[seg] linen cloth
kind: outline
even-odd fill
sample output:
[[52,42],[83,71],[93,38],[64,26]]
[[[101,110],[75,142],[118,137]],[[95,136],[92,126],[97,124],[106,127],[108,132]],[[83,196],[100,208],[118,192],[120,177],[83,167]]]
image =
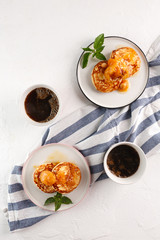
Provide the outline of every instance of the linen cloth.
[[[79,150],[86,158],[89,164],[92,177],[92,184],[96,181],[107,178],[103,168],[103,158],[106,151],[113,144],[122,141],[134,142],[141,147],[147,156],[160,152],[160,81],[160,38],[159,36],[149,49],[147,54],[150,70],[150,76],[145,90],[141,96],[135,101],[129,105],[122,108],[113,109],[109,109],[92,104],[80,109],[63,119],[49,127],[43,137],[42,141],[42,145],[52,143],[65,143],[73,146]],[[52,214],[34,205],[31,200],[28,199],[22,187],[21,176],[23,165],[17,165],[14,168],[10,177],[8,185],[8,220],[10,231],[16,231],[31,226]]]

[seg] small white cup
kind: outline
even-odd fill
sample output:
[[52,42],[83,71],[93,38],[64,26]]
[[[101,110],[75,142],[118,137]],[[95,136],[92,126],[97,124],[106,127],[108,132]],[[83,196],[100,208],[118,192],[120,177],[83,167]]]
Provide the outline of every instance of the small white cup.
[[[37,126],[44,126],[51,125],[55,120],[59,114],[60,108],[60,100],[58,95],[56,91],[51,87],[47,85],[43,84],[39,84],[31,86],[30,87],[26,89],[22,96],[21,101],[21,105],[22,113],[26,120],[30,123]],[[27,114],[25,108],[25,100],[27,96],[32,90],[36,89],[37,88],[46,88],[54,92],[58,99],[59,104],[59,108],[57,113],[54,118],[46,122],[38,122],[31,119]]]
[[[146,168],[146,156],[142,149],[137,145],[133,143],[129,142],[120,142],[118,143],[113,145],[109,148],[104,157],[104,169],[109,178],[116,182],[116,183],[125,184],[129,184],[134,183],[140,179],[144,173]],[[111,150],[120,145],[127,145],[135,149],[138,154],[140,159],[140,163],[138,168],[136,172],[132,175],[128,177],[119,177],[112,173],[108,166],[107,162],[108,156],[111,151]]]

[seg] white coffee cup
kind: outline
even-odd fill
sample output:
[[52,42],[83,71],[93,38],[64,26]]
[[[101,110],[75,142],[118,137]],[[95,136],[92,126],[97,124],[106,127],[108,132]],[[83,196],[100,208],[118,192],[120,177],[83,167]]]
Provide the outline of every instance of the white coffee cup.
[[[134,183],[140,179],[144,173],[146,168],[146,156],[142,149],[137,145],[133,143],[129,142],[120,142],[111,146],[106,153],[104,157],[104,169],[109,178],[118,183],[123,184],[129,184]],[[126,145],[131,147],[138,153],[140,161],[139,166],[136,172],[132,175],[128,177],[121,177],[117,176],[110,170],[108,165],[107,162],[108,156],[111,151],[112,150],[118,146],[120,146],[121,145]]]
[[[21,107],[22,113],[26,120],[30,123],[37,126],[44,126],[51,125],[56,120],[58,115],[59,115],[60,107],[60,102],[59,97],[57,93],[57,91],[50,86],[49,86],[45,84],[37,84],[32,86],[31,86],[26,89],[22,95],[21,102]],[[39,122],[34,120],[30,117],[29,116],[26,111],[25,104],[26,97],[27,97],[29,93],[35,89],[37,88],[45,88],[51,90],[57,97],[59,106],[57,114],[50,120],[46,122]]]

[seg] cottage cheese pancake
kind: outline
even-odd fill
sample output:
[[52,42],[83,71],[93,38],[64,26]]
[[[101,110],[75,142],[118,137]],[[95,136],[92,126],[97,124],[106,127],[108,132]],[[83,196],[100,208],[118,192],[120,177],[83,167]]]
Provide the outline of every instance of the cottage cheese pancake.
[[128,47],[124,47],[113,51],[109,60],[107,61],[101,61],[94,66],[91,76],[93,85],[98,91],[106,93],[109,92],[116,90],[123,92],[127,91],[129,87],[129,83],[127,79],[132,76],[139,70],[141,61],[138,55],[134,49]]
[[[120,66],[116,66],[116,68],[113,67],[111,62],[116,62],[113,60],[111,60],[108,66],[108,61],[101,61],[97,64],[96,64],[94,68],[93,67],[92,76],[91,74],[93,84],[98,91],[106,93],[107,92],[111,92],[118,89],[119,86],[122,80],[121,77],[119,69],[117,68]],[[118,70],[119,72],[115,72]]]
[[81,174],[80,170],[75,164],[68,162],[62,162],[58,164],[53,168],[53,173],[54,173],[56,177],[56,181],[55,186],[57,192],[64,193],[68,193],[72,191],[79,185],[81,178]]
[[122,62],[126,64],[128,68],[129,75],[128,77],[132,76],[132,75],[138,71],[140,67],[141,61],[138,55],[134,49],[127,47],[124,47],[120,48],[116,50],[112,51],[111,58],[111,59],[115,59]]
[[81,174],[80,170],[75,164],[68,162],[62,162],[60,163],[55,163],[43,164],[36,168],[33,175],[34,182],[38,188],[42,191],[46,193],[60,192],[61,193],[68,193],[72,191],[79,185],[81,178]]
[[52,171],[56,164],[51,163],[49,164],[43,164],[36,168],[36,170],[34,172],[33,179],[34,177],[34,182],[40,190],[46,193],[52,193],[56,191],[54,185],[56,181],[56,177],[54,173]]

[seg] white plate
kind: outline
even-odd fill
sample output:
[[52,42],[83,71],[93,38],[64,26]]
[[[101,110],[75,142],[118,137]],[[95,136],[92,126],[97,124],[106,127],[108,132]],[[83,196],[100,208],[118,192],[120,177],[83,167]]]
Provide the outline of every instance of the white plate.
[[[86,68],[82,69],[81,64],[81,62],[83,54],[81,55],[77,65],[77,71],[76,73],[79,86],[83,93],[89,100],[98,105],[103,107],[112,108],[122,107],[127,105],[131,103],[139,97],[143,92],[146,86],[148,80],[149,74],[149,69],[147,60],[143,52],[142,51],[136,44],[129,40],[125,38],[115,36],[111,36],[109,37],[105,37],[104,42],[105,47],[103,51],[103,54],[107,57],[105,58],[109,59],[112,52],[112,51],[121,47],[130,47],[134,49],[138,54],[141,60],[141,66],[139,71],[134,75],[128,79],[129,81],[130,86],[127,92],[123,92],[115,91],[108,93],[103,93],[96,90],[92,83],[91,78],[91,73],[94,67],[100,60],[94,59],[90,57],[89,60],[88,64]],[[91,47],[93,46],[93,43],[88,46]]]
[[65,196],[67,196],[72,200],[73,204],[69,204],[69,205],[62,204],[60,209],[58,210],[65,210],[70,208],[76,205],[83,199],[86,194],[90,184],[91,179],[90,172],[88,164],[86,160],[80,152],[74,148],[66,145],[60,144],[49,144],[39,148],[32,152],[27,160],[24,165],[22,173],[22,179],[24,190],[33,203],[34,203],[40,207],[47,210],[54,211],[54,204],[48,205],[49,206],[44,206],[44,202],[45,202],[47,198],[51,197],[56,194],[55,193],[51,194],[52,193],[45,193],[40,190],[34,183],[33,178],[33,174],[36,166],[52,161],[66,162],[70,162],[74,163],[80,168],[81,172],[81,179],[80,183],[77,188],[70,193],[69,194],[65,194]]

